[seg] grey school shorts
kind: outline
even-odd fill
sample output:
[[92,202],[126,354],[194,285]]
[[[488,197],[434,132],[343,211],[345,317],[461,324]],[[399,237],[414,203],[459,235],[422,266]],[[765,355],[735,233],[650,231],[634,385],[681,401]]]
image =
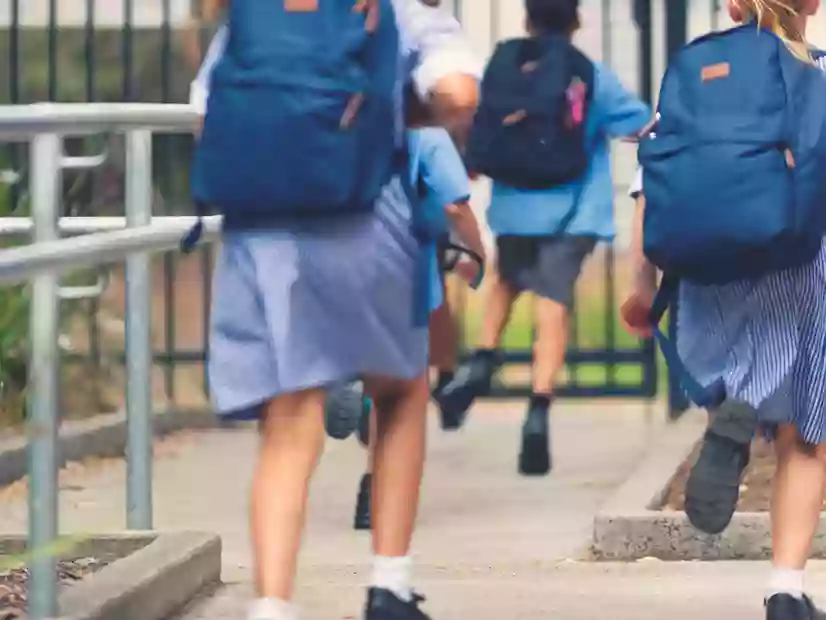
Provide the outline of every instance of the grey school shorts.
[[594,237],[561,235],[549,237],[509,236],[498,236],[497,241],[498,268],[501,279],[518,292],[529,291],[570,308],[574,300],[576,283],[584,261],[594,250],[597,241]]

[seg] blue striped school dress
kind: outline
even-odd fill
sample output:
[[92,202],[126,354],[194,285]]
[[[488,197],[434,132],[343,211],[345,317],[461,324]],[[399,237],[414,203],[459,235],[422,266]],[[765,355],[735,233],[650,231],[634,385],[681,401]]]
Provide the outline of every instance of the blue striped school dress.
[[[214,402],[221,416],[247,419],[258,415],[261,404],[278,395],[331,384],[365,375],[410,379],[424,373],[427,363],[427,328],[414,326],[415,271],[421,249],[411,233],[411,207],[398,177],[384,189],[374,213],[326,223],[312,222],[280,230],[226,231],[215,270],[208,367]],[[458,22],[441,10],[426,7],[416,0],[394,0],[402,41],[402,73],[423,96],[442,75],[459,72],[479,76],[482,68],[462,34]],[[191,92],[194,105],[208,105],[209,75],[225,44],[226,30],[220,30]],[[398,84],[398,130],[403,132],[402,83]]]
[[[681,283],[677,321],[677,347],[686,368],[701,384],[710,385],[720,377],[724,380],[728,398],[748,403],[757,409],[764,433],[770,436],[778,424],[793,424],[805,442],[817,445],[826,441],[826,241],[816,259],[808,265],[772,273],[755,280],[736,282],[719,286],[701,286],[688,283]],[[639,174],[631,193],[640,191],[642,181]]]

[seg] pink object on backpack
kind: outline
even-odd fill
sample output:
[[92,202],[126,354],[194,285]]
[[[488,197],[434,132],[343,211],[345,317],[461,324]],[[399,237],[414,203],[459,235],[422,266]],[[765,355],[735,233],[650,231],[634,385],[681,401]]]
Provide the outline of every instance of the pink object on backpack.
[[584,111],[586,95],[586,86],[579,78],[574,78],[566,92],[569,108],[569,122],[572,127],[578,127],[584,120]]

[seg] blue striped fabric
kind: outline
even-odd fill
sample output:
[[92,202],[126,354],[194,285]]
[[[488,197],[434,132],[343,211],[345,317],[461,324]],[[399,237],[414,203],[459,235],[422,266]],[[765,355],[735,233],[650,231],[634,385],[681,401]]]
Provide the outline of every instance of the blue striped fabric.
[[760,411],[760,419],[764,424],[794,423],[807,443],[818,444],[826,441],[826,245],[815,261],[809,265],[771,274],[753,282],[737,282],[722,286],[705,287],[682,283],[678,316],[678,348],[687,368],[700,383],[708,385],[722,376],[729,398],[749,403]]

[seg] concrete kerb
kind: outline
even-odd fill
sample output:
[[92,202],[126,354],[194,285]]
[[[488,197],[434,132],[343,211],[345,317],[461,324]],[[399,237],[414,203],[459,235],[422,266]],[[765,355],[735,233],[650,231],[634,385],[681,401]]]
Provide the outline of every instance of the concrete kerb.
[[[216,535],[197,532],[128,532],[95,536],[85,539],[66,556],[71,557],[93,556],[97,553],[111,553],[114,548],[120,558],[74,585],[63,588],[59,596],[60,620],[164,620],[181,609],[200,593],[220,583],[222,540]],[[1,536],[0,544],[8,549],[25,547],[25,537]]]
[[[692,453],[706,428],[707,415],[701,411],[690,411],[677,423],[664,431],[657,437],[651,451],[635,472],[619,489],[595,517],[593,532],[593,549],[596,559],[614,561],[621,560],[628,561],[648,557],[674,561],[693,560],[759,560],[770,556],[770,522],[768,513],[736,513],[729,527],[720,535],[706,535],[693,528],[683,512],[660,510],[672,481],[679,468]],[[826,556],[826,522],[822,521],[815,543],[815,557]]]
[[[59,440],[61,466],[70,461],[76,461],[91,457],[123,456],[125,449],[127,436],[125,411],[111,414],[103,414],[84,420],[66,422],[61,426]],[[156,436],[161,436],[184,429],[205,429],[223,427],[219,419],[210,412],[195,410],[170,410],[156,413],[153,417],[153,423]],[[27,475],[26,444],[26,436],[15,436],[0,441],[0,486],[5,486]]]

